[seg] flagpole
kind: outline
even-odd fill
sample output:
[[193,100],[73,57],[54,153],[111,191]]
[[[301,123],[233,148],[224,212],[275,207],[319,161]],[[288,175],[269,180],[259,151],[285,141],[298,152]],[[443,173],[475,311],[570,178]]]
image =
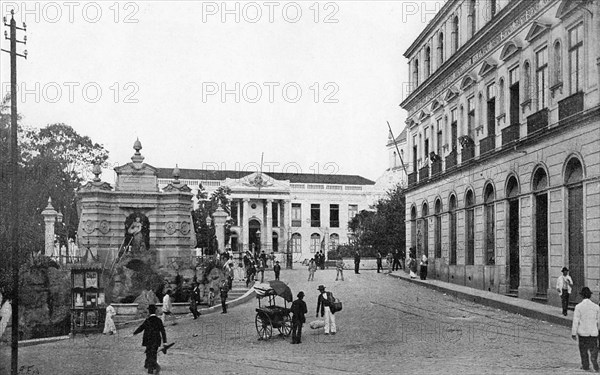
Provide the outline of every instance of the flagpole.
[[392,131],[389,121],[386,121],[389,129],[389,131],[393,141],[402,165],[404,171],[407,176],[408,176],[408,174],[406,170],[405,165],[404,163],[399,149],[395,138]]

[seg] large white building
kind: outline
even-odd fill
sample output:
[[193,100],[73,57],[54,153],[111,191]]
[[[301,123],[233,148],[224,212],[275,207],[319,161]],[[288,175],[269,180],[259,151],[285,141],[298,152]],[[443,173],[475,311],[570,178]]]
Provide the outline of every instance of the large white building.
[[[372,206],[374,193],[374,182],[363,177],[351,175],[335,175],[291,173],[266,173],[246,171],[179,169],[179,181],[191,188],[195,196],[200,183],[210,193],[221,186],[231,188],[231,217],[234,223],[232,227],[231,247],[235,252],[249,250],[253,244],[268,253],[287,254],[288,244],[294,262],[310,259],[325,245],[325,252],[349,241],[348,222],[355,214]],[[164,188],[172,179],[173,169],[158,168],[159,188]]]
[[449,0],[405,53],[410,69],[411,92],[401,105],[408,111],[407,150],[411,165],[406,196],[407,250],[414,248],[417,256],[428,253],[432,278],[477,288],[561,305],[554,286],[563,266],[569,267],[575,284],[572,300],[576,301],[580,287],[588,286],[597,293],[600,285],[600,2],[581,0]]

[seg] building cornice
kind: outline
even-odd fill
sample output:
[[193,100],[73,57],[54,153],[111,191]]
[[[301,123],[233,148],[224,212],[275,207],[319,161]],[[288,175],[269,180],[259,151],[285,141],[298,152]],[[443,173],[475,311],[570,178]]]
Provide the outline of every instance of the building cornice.
[[416,102],[421,101],[425,104],[440,94],[462,77],[464,73],[477,66],[491,54],[495,52],[497,47],[511,38],[532,19],[560,0],[539,0],[535,1],[513,1],[506,5],[498,15],[498,16],[482,29],[456,53],[439,68],[401,103],[401,107],[413,113],[423,106],[413,108]]

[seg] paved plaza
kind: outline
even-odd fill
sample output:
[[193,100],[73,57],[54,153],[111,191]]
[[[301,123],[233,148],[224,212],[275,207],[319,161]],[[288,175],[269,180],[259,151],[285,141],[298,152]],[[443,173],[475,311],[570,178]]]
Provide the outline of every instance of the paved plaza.
[[[344,303],[343,311],[336,314],[338,333],[334,336],[325,336],[321,330],[312,330],[305,325],[302,345],[290,345],[290,338],[274,337],[268,341],[259,341],[254,324],[256,301],[252,300],[242,305],[231,308],[228,314],[206,314],[195,320],[188,316],[179,317],[177,326],[167,326],[168,341],[177,343],[166,355],[158,354],[163,374],[293,374],[373,374],[396,373],[423,374],[550,374],[581,373],[577,345],[571,338],[568,327],[552,324],[454,298],[439,292],[367,269],[358,275],[347,269],[345,282],[335,281],[335,270],[316,271],[315,281],[306,282],[307,271],[303,269],[282,270],[281,279],[289,283],[294,295],[303,289],[309,311],[307,322],[315,320],[317,285],[322,284]],[[20,348],[20,365],[32,366],[42,374],[144,374],[144,358],[141,335],[131,336],[135,326],[120,329],[116,336],[91,335],[45,344]],[[0,348],[0,373],[7,373],[10,362],[10,347],[4,346]],[[264,275],[272,278],[272,271]]]

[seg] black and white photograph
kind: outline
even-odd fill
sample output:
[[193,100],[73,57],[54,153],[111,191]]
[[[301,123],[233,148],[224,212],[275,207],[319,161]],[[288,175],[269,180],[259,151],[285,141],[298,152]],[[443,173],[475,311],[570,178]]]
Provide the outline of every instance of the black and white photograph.
[[0,1],[0,375],[255,374],[599,374],[600,328],[600,0],[341,0],[253,1],[223,0]]

